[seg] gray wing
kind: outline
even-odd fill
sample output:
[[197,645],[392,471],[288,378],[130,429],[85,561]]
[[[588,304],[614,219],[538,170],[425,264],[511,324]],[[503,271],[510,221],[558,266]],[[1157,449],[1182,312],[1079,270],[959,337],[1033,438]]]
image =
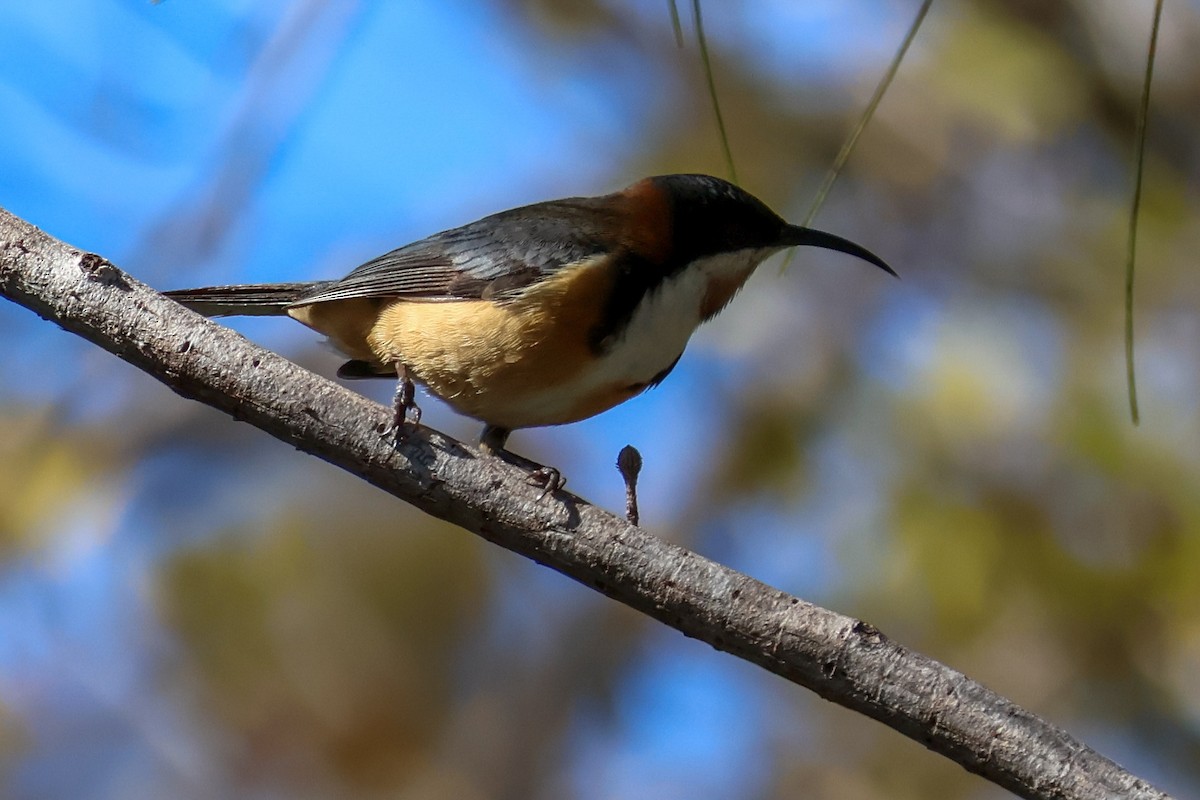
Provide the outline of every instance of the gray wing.
[[548,202],[502,212],[458,228],[445,231],[387,253],[361,265],[341,279],[319,285],[311,293],[296,300],[294,305],[357,298],[397,297],[424,300],[504,299],[551,275],[563,267],[609,250],[615,245],[611,238],[596,232],[603,211],[596,198],[575,198]]

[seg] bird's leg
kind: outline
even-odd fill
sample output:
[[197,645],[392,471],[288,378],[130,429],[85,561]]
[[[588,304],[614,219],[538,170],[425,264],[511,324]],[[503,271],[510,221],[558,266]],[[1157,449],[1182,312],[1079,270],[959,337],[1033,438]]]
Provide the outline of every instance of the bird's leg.
[[538,464],[504,449],[507,439],[511,433],[511,429],[490,425],[485,426],[479,441],[480,450],[486,454],[497,457],[509,463],[529,471],[528,480],[532,485],[539,486],[543,489],[540,499],[555,491],[561,490],[567,484],[559,469]]
[[507,440],[511,433],[510,429],[500,427],[488,424],[484,428],[479,440],[480,449],[486,454],[495,456],[499,456],[503,452]]
[[410,424],[415,427],[419,424],[421,417],[421,411],[415,402],[415,387],[408,375],[408,371],[404,363],[396,362],[395,367],[398,381],[393,400],[393,420],[385,432],[385,436],[390,436],[397,445],[404,441],[406,425]]

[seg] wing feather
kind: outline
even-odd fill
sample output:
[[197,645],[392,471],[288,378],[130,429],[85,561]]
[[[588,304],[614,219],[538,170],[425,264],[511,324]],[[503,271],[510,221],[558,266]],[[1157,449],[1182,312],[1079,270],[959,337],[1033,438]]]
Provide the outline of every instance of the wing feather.
[[597,215],[606,213],[601,198],[573,198],[542,203],[502,212],[458,228],[445,231],[384,254],[366,262],[341,279],[319,285],[313,292],[296,300],[297,306],[343,299],[392,297],[423,300],[507,299],[556,273],[560,269],[618,246],[602,229],[613,230],[615,226],[597,225]]

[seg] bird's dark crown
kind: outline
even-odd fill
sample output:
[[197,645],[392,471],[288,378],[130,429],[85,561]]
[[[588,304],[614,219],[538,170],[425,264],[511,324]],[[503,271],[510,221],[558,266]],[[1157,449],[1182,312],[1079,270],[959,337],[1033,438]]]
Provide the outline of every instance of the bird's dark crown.
[[670,204],[675,258],[685,263],[707,256],[740,250],[779,247],[787,223],[759,199],[734,184],[716,177],[700,174],[660,175],[649,180],[664,192]]

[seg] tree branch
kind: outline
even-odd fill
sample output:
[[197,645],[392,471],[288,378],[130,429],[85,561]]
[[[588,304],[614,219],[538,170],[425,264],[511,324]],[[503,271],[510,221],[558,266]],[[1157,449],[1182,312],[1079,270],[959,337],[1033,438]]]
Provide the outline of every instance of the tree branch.
[[549,567],[708,644],[759,665],[830,700],[879,720],[966,768],[1026,798],[1166,798],[1162,793],[1060,730],[958,672],[890,640],[871,625],[815,606],[661,539],[571,495],[557,494],[539,502],[539,489],[526,484],[525,473],[428,428],[420,428],[397,449],[381,436],[391,411],[251,343],[237,333],[190,312],[127,275],[99,256],[80,252],[0,209],[0,293],[140,368],[185,397],[200,400],[354,474],[425,511]]

